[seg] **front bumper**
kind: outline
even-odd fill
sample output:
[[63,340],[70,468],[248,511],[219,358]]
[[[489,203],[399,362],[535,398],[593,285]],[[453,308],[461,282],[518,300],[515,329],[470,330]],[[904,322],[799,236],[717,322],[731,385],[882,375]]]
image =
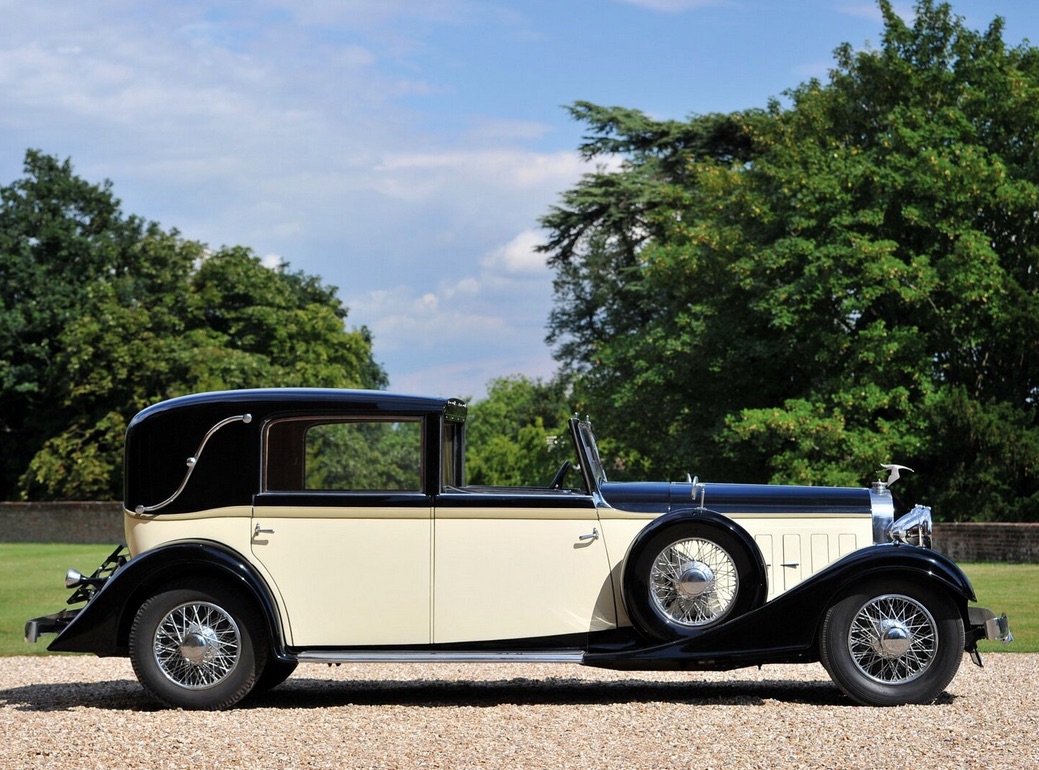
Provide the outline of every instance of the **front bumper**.
[[1013,636],[1010,630],[1008,618],[1005,613],[998,617],[989,609],[981,607],[969,607],[968,612],[968,619],[972,631],[976,631],[976,639],[996,640],[1008,643],[1013,641]]
[[1008,618],[1005,613],[998,617],[991,610],[981,607],[968,607],[968,626],[965,637],[965,649],[969,654],[973,662],[979,666],[983,666],[980,653],[976,647],[979,640],[990,640],[1008,643],[1013,641],[1013,636],[1010,630]]

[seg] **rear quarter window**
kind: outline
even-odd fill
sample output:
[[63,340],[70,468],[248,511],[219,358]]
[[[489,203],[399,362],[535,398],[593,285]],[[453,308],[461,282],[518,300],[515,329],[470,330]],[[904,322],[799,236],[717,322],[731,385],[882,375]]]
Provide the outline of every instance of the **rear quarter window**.
[[267,428],[264,455],[266,491],[333,491],[337,492],[398,491],[422,491],[422,420],[328,419],[306,418],[275,421]]

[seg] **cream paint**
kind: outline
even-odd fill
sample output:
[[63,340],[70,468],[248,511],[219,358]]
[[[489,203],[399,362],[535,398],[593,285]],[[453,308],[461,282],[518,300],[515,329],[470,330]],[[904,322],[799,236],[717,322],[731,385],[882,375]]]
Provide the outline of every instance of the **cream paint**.
[[251,506],[236,506],[181,514],[143,515],[124,509],[124,532],[131,555],[135,556],[163,544],[179,540],[212,540],[223,544],[241,553],[247,553],[249,549]]
[[[179,539],[211,540],[231,547],[254,565],[277,594],[287,643],[297,647],[443,643],[555,636],[630,625],[622,597],[622,569],[630,544],[655,515],[632,513],[610,508],[445,508],[432,515],[430,508],[240,507],[151,517],[125,511],[126,540],[133,555]],[[755,538],[767,564],[770,600],[842,557],[873,542],[871,516],[735,515],[731,518]],[[256,526],[274,532],[253,533]],[[599,538],[580,538],[598,532]]]
[[614,591],[609,575],[609,563],[595,509],[539,509],[531,518],[518,518],[527,512],[514,511],[511,518],[500,517],[501,509],[450,509],[437,511],[435,546],[435,598],[434,641],[440,643],[525,638],[582,633],[616,626]]
[[251,551],[256,561],[263,565],[280,592],[291,645],[299,647],[322,646],[359,646],[393,644],[428,644],[431,638],[432,520],[429,508],[292,508],[262,507],[255,510],[254,526],[273,532],[261,532],[253,538]]

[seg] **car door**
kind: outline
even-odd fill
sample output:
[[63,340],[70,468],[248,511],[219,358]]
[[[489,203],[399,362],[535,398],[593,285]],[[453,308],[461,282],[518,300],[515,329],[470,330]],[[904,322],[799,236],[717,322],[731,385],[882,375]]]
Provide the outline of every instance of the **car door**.
[[252,554],[268,575],[279,596],[290,645],[298,647],[334,647],[394,644],[428,644],[431,634],[431,553],[432,535],[431,498],[423,489],[423,423],[422,419],[324,418],[307,416],[272,421],[264,433],[264,491],[254,499]]
[[558,638],[559,643],[568,645],[590,631],[612,628],[616,626],[616,610],[606,548],[592,496],[565,490],[544,490],[465,488],[437,496],[434,517],[434,643],[453,643]]

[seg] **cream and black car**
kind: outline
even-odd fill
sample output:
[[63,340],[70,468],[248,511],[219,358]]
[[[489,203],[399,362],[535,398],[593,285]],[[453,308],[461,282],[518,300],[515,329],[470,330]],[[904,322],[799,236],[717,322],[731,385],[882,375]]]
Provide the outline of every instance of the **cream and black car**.
[[27,641],[56,632],[48,649],[129,657],[140,682],[155,698],[174,707],[220,709],[282,682],[300,663],[362,661],[556,661],[627,670],[722,670],[762,664],[821,661],[838,687],[859,704],[888,705],[932,701],[949,685],[966,651],[979,663],[979,639],[1011,639],[1006,619],[978,606],[971,583],[954,563],[930,547],[931,511],[920,505],[897,520],[887,481],[863,489],[681,482],[609,481],[589,422],[574,419],[568,425],[574,453],[544,487],[469,486],[465,474],[466,405],[458,400],[347,390],[263,389],[198,394],[156,404],[137,415],[126,432],[125,544],[89,577],[69,571],[70,609],[26,623]]

